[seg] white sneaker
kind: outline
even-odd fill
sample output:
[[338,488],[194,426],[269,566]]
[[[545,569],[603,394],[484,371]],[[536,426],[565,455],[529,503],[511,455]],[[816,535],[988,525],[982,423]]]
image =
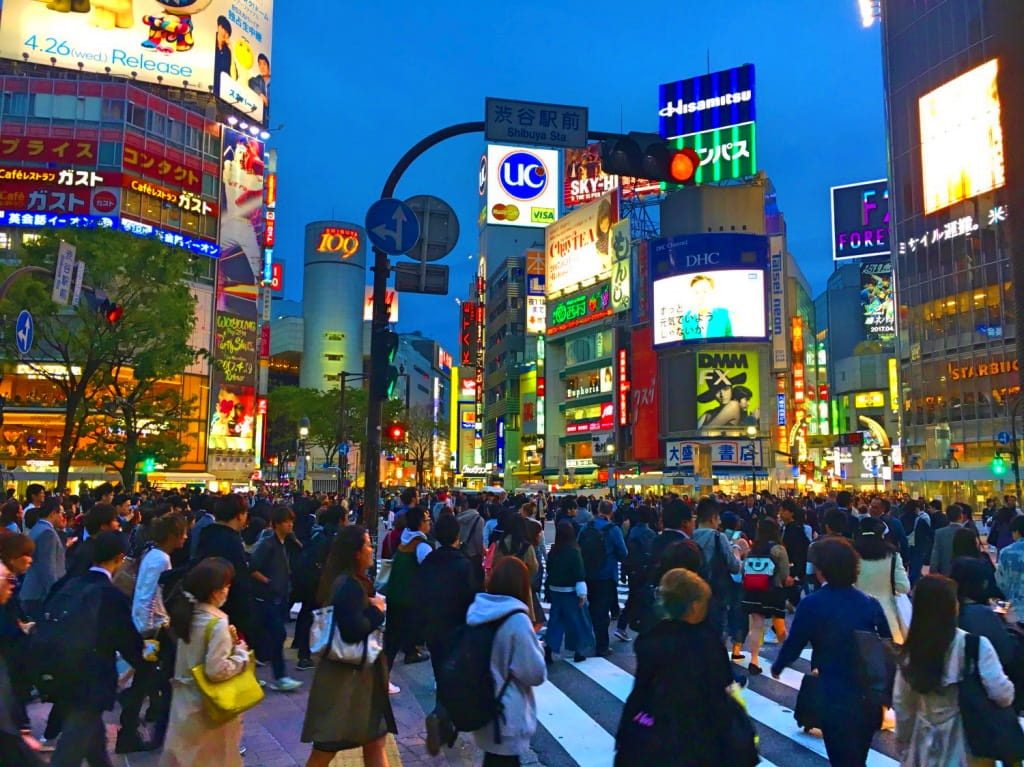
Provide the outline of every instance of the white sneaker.
[[288,692],[293,691],[302,686],[302,682],[288,677],[284,677],[268,683],[268,687],[272,690],[283,692]]
[[390,695],[394,695],[401,692],[401,688],[393,683],[389,682],[389,686],[388,691]]

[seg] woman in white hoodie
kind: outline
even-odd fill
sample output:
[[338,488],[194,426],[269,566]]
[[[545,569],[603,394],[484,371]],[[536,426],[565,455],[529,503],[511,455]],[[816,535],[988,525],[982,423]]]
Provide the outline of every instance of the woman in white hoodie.
[[524,563],[516,557],[505,557],[494,566],[488,586],[488,592],[478,594],[467,612],[467,622],[471,627],[505,619],[494,635],[490,668],[495,690],[506,689],[501,699],[500,743],[496,742],[494,723],[489,723],[473,733],[477,745],[484,753],[483,767],[514,767],[520,764],[520,756],[528,752],[530,741],[537,727],[536,705],[532,688],[546,682],[546,671],[543,650],[534,632],[530,605],[532,601],[529,571]]

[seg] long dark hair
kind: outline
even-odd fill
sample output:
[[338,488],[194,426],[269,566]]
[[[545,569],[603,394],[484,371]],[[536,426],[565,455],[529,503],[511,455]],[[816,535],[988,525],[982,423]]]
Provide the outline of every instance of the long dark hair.
[[574,526],[569,521],[564,521],[557,524],[554,542],[549,553],[552,554],[565,548],[579,548]]
[[854,546],[862,559],[872,561],[886,559],[894,553],[895,549],[884,537],[886,526],[880,519],[868,517],[860,520],[860,526],[854,541]]
[[318,602],[322,605],[330,604],[334,596],[334,583],[342,573],[356,579],[368,594],[373,590],[366,573],[357,572],[356,557],[365,544],[366,528],[360,525],[348,525],[340,528],[331,545],[323,570],[318,588],[317,596]]
[[780,543],[780,530],[778,522],[773,518],[767,516],[758,521],[755,540],[751,550],[756,550],[758,554],[766,554],[776,545]]
[[923,695],[934,692],[941,686],[946,656],[955,635],[957,627],[957,583],[950,578],[936,574],[929,574],[919,579],[914,590],[914,609],[910,628],[901,652],[900,663],[903,672],[912,688]]
[[168,599],[167,608],[170,619],[170,628],[174,635],[187,643],[190,642],[192,618],[195,607],[200,603],[208,603],[213,593],[230,584],[235,576],[234,566],[226,559],[219,557],[209,557],[203,559],[187,573]]
[[956,530],[953,536],[952,543],[952,557],[957,558],[962,556],[980,558],[982,554],[979,548],[977,533],[969,528],[964,527]]

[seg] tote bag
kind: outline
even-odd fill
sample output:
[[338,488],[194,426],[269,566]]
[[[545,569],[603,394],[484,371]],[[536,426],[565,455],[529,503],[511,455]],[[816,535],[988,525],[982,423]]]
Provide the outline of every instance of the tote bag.
[[891,555],[891,569],[890,576],[891,588],[894,600],[897,617],[903,636],[906,637],[909,632],[912,616],[912,602],[907,594],[896,594],[895,571],[898,554],[895,553]]

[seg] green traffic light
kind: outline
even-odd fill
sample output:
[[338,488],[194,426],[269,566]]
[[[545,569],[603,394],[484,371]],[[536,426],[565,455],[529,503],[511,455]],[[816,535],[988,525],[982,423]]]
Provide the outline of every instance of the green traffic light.
[[1007,473],[1007,464],[1005,459],[1001,454],[997,454],[991,461],[991,470],[994,476],[1001,477]]
[[153,473],[156,469],[156,465],[154,457],[147,457],[143,462],[141,468],[141,473],[148,474]]

